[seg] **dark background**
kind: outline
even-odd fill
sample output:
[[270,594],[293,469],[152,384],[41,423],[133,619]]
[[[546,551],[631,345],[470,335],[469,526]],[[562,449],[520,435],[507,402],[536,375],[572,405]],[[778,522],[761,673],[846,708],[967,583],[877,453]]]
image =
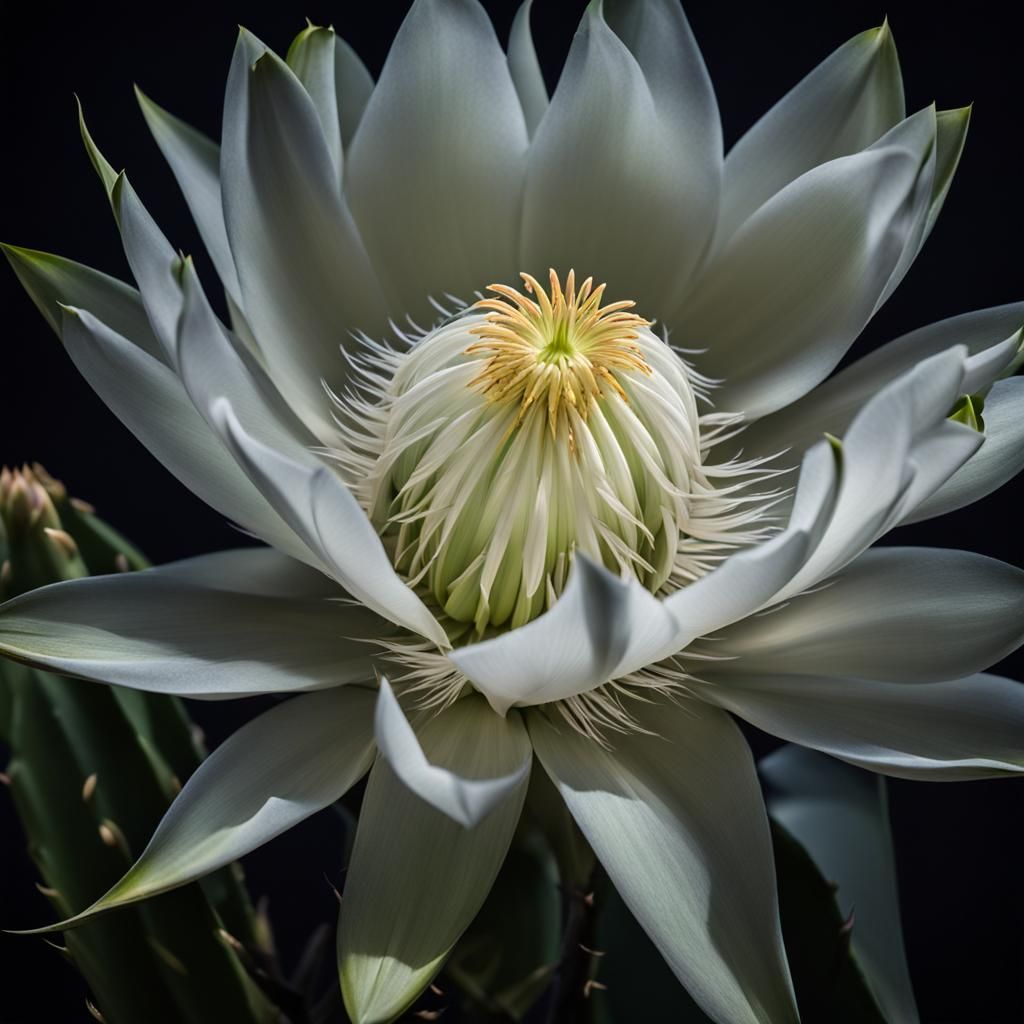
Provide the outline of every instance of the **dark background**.
[[[133,183],[174,244],[198,256],[202,271],[210,270],[185,206],[136,108],[130,85],[136,81],[154,100],[216,138],[225,76],[239,22],[283,53],[305,18],[337,27],[377,75],[408,2],[269,4],[264,2],[17,4],[4,0],[0,9],[0,115],[3,127],[1,240],[66,255],[123,277],[127,272],[110,211],[79,141],[71,94],[80,93],[95,138],[116,167],[128,166]],[[976,103],[967,149],[938,227],[907,279],[854,348],[858,355],[922,323],[1024,297],[1019,246],[1024,233],[1021,129],[1024,111],[1018,18],[1007,4],[976,3],[949,13],[896,0],[889,3],[845,2],[691,5],[688,12],[713,77],[729,144],[795,82],[848,37],[889,17],[900,50],[910,111],[936,100],[940,108]],[[1024,1020],[1024,872],[1024,782],[894,783],[891,794],[908,954],[922,1019],[930,1024],[999,1024]],[[163,471],[91,393],[6,267],[0,267],[3,360],[0,371],[0,464],[39,460],[139,544],[156,562],[239,544],[240,535]],[[338,874],[338,825],[322,815],[249,858],[249,876],[256,893],[269,893],[286,959],[316,922],[333,918],[337,906],[324,878]],[[38,940],[0,937],[0,1021],[86,1021],[76,977]],[[966,510],[895,534],[889,542],[959,546],[1022,564],[1019,509],[1024,487],[1017,481]],[[47,913],[17,835],[9,799],[0,792],[0,927],[39,923]],[[555,80],[583,3],[537,0],[533,16],[534,35],[549,84]],[[202,705],[195,710],[213,743],[251,713],[251,707]],[[504,41],[514,6],[486,2]],[[1005,673],[1024,679],[1024,662],[1001,665]]]

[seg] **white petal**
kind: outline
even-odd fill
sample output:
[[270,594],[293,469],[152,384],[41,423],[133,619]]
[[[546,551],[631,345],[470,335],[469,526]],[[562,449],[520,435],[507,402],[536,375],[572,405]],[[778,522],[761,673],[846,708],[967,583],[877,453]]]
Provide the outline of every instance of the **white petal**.
[[533,42],[530,27],[530,16],[534,0],[523,0],[515,16],[511,29],[508,48],[508,61],[509,71],[522,107],[528,134],[532,137],[548,106],[549,98]]
[[743,432],[742,445],[753,455],[769,455],[791,447],[796,458],[826,432],[841,436],[865,403],[903,373],[910,371],[918,363],[955,345],[964,345],[971,356],[996,348],[1019,334],[1024,318],[1024,303],[1016,303],[972,312],[937,322],[911,332],[882,346],[835,375],[789,406],[760,420]]
[[310,25],[292,42],[287,54],[287,63],[306,90],[317,111],[324,140],[340,181],[343,164],[343,153],[335,73],[336,39],[333,29]]
[[513,706],[545,703],[585,692],[678,651],[696,637],[756,611],[795,575],[822,533],[831,508],[836,482],[834,459],[825,442],[808,454],[790,527],[761,546],[731,557],[713,573],[660,602],[634,580],[623,581],[577,552],[567,589],[551,610],[523,627],[483,642],[456,648],[448,657],[487,698],[499,714]]
[[856,913],[851,948],[886,1019],[905,1024],[918,1024],[919,1020],[903,944],[893,846],[882,780],[809,750],[788,744],[759,762],[759,771],[774,790],[767,800],[770,815],[796,837],[812,857],[826,879],[838,886],[837,897],[844,914]]
[[716,1024],[781,1024],[798,1020],[779,924],[773,860],[767,820],[749,749],[731,719],[707,705],[639,706],[640,723],[656,734],[617,736],[609,749],[566,728],[560,733],[538,711],[529,714],[530,733],[538,756],[623,899],[692,996]]
[[886,775],[914,779],[971,779],[1024,772],[1024,684],[985,673],[957,680],[918,684],[800,675],[730,676],[713,685],[700,687],[701,696],[726,708],[764,731]]
[[835,675],[909,682],[955,679],[986,668],[1024,643],[1024,571],[982,555],[942,549],[885,547],[873,549],[860,556],[823,588],[794,598],[790,603],[766,615],[745,619],[714,639],[710,649],[716,657],[735,660],[717,661],[707,667],[707,673]]
[[721,175],[721,138],[717,107],[702,59],[679,5],[653,0],[640,0],[632,7],[610,13],[622,38],[605,21],[599,4],[592,4],[585,12],[551,103],[534,137],[530,150],[523,215],[522,268],[540,276],[551,266],[607,282],[611,299],[634,299],[647,317],[663,317],[702,255],[714,225]]
[[86,921],[99,914],[181,886],[241,857],[339,799],[369,769],[373,756],[372,723],[373,691],[347,688],[301,696],[272,708],[234,733],[201,764],[171,805],[142,855],[119,882],[93,905],[73,918],[39,931],[56,931]]
[[[339,968],[346,1007],[354,1024],[385,1024],[400,1015],[428,984],[484,900],[507,852],[526,794],[526,781],[474,828],[464,828],[417,796],[398,778],[386,760],[378,759],[371,773],[363,803],[351,863],[347,873],[338,937]],[[418,731],[418,740],[430,762],[465,778],[495,778],[514,772],[529,755],[529,744],[521,723],[499,718],[478,697],[469,697],[436,715],[428,716]]]
[[217,399],[211,412],[235,457],[269,503],[348,592],[377,613],[432,640],[442,648],[449,646],[444,630],[416,594],[397,575],[377,533],[354,497],[338,476],[325,465],[306,459],[300,461],[259,441],[243,428],[226,398]]
[[346,375],[340,347],[349,342],[349,330],[364,328],[373,333],[384,324],[379,288],[341,194],[336,168],[331,159],[312,100],[287,66],[244,33],[240,36],[228,82],[221,161],[221,183],[227,232],[238,273],[244,311],[276,384],[310,429],[325,442],[336,435],[322,381],[337,387]]
[[244,474],[193,405],[176,375],[171,369],[82,310],[65,312],[62,338],[75,365],[115,415],[162,464],[189,489],[222,514],[269,543],[304,561],[312,556]]
[[343,147],[347,150],[362,118],[374,85],[372,77],[360,58],[348,43],[336,35],[335,40],[335,84]]
[[427,299],[452,293],[467,301],[493,281],[512,281],[518,270],[515,251],[524,160],[528,139],[523,113],[502,51],[486,13],[476,0],[416,0],[395,38],[392,49],[353,140],[347,160],[346,193],[374,264],[387,269],[383,279],[393,313],[429,322],[436,315]]
[[927,218],[923,241],[927,239],[934,227],[946,198],[962,154],[971,117],[971,107],[937,111],[936,160],[936,168],[932,199]]
[[1014,377],[994,383],[984,402],[984,443],[968,461],[927,499],[918,505],[903,522],[916,522],[955,510],[988,495],[1024,470],[1024,378]]
[[61,336],[63,315],[61,305],[85,309],[118,334],[130,340],[150,356],[163,361],[165,357],[163,349],[153,333],[137,290],[112,277],[84,265],[50,254],[18,247],[0,244],[19,280],[52,328]]
[[[520,787],[530,771],[529,745],[524,743],[524,761],[514,771],[499,778],[466,778],[428,761],[386,678],[381,678],[375,717],[375,735],[379,750],[401,781],[426,802],[466,828],[473,828]],[[494,714],[482,702],[474,701],[471,707],[479,720]],[[519,718],[511,718],[508,727],[514,731],[523,731]],[[467,721],[465,728],[473,728]]]
[[625,672],[633,660],[645,665],[679,633],[679,625],[664,605],[633,579],[625,582],[577,551],[567,589],[549,612],[520,628],[486,641],[457,648],[448,655],[452,662],[485,696],[500,715],[513,706],[545,703],[588,691]]
[[729,152],[725,161],[721,215],[716,238],[720,244],[732,236],[745,220],[777,192],[813,167],[867,148],[905,116],[903,90],[897,54],[888,23],[853,37],[811,72],[756,123]]
[[833,515],[821,543],[801,570],[776,597],[780,602],[836,572],[874,542],[961,466],[982,441],[975,432],[946,418],[960,392],[969,365],[965,347],[958,346],[924,360],[912,370],[883,388],[857,415],[843,439],[843,474]]
[[242,305],[237,276],[226,233],[221,199],[219,146],[206,137],[153,102],[136,87],[136,95],[149,128],[177,181],[215,268],[226,291],[236,305]]
[[715,396],[719,408],[745,412],[749,419],[759,417],[794,401],[826,377],[864,327],[903,256],[907,243],[919,233],[934,171],[934,114],[928,110],[907,120],[869,149],[816,167],[782,189],[751,216],[705,268],[671,322],[674,343],[701,349],[700,370],[724,381]]
[[387,623],[362,609],[349,608],[335,600],[340,594],[322,575],[270,549],[246,549],[205,556],[139,572],[75,580],[31,591],[4,604],[0,610],[0,648],[6,655],[56,672],[148,691],[222,699],[260,693],[311,690],[372,678],[374,649],[368,641],[392,633]]

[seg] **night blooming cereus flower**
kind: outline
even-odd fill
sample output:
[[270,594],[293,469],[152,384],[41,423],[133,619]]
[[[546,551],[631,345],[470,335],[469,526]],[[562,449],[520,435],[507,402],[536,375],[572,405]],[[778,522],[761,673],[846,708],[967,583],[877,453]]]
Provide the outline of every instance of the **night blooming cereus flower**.
[[181,884],[240,856],[333,801],[370,771],[341,912],[337,957],[346,1005],[355,1022],[392,1021],[426,986],[483,901],[508,849],[533,773],[552,782],[627,904],[701,1007],[717,1022],[791,1022],[798,1018],[779,925],[769,831],[751,755],[732,714],[779,736],[891,776],[967,779],[1022,771],[1024,689],[981,671],[1021,642],[1024,573],[968,552],[869,546],[892,527],[960,507],[1005,483],[1024,463],[1024,381],[1016,377],[1024,303],[924,326],[829,378],[846,349],[905,274],[935,222],[965,139],[967,111],[927,108],[907,117],[893,41],[886,26],[850,40],[771,109],[724,158],[715,96],[682,10],[671,0],[590,4],[551,98],[540,75],[523,6],[505,53],[476,0],[416,0],[376,84],[331,29],[307,28],[283,60],[243,31],[231,66],[220,149],[141,95],[142,110],[189,203],[228,297],[230,328],[213,313],[191,262],[178,257],[128,183],[85,137],[112,204],[139,290],[54,256],[8,247],[13,266],[91,385],[158,459],[216,509],[271,546],[213,554],[142,572],[61,584],[19,597],[0,611],[0,647],[8,656],[85,679],[209,699],[290,694],[219,747],[182,790],[142,856],[121,882],[76,921]]

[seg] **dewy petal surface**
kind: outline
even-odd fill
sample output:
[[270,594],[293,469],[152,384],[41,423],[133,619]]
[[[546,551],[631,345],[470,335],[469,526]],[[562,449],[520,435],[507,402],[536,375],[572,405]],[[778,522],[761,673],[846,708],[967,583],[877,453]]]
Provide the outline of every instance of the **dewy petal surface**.
[[655,734],[618,736],[608,749],[564,727],[560,732],[538,711],[531,712],[528,721],[536,752],[623,899],[692,996],[716,1024],[784,1024],[798,1019],[779,923],[773,858],[766,815],[749,748],[730,718],[710,707],[691,704],[636,708],[638,722]]
[[33,590],[0,606],[0,649],[4,654],[64,674],[151,691],[206,698],[234,698],[251,694],[309,690],[372,679],[374,648],[367,642],[393,632],[387,623],[363,609],[348,608],[335,600],[342,592],[319,573],[271,549],[243,549],[213,554],[138,572],[75,580]]
[[605,21],[600,4],[591,4],[583,16],[558,85],[531,145],[524,203],[521,254],[522,268],[540,276],[548,266],[583,269],[608,285],[610,294],[629,295],[650,317],[666,316],[672,297],[698,263],[713,229],[721,175],[721,133],[717,107],[702,59],[680,7],[657,0],[641,0],[629,7],[610,6],[609,17],[616,30]]
[[337,800],[367,771],[373,759],[372,723],[373,693],[370,689],[346,688],[295,697],[252,720],[227,739],[199,766],[170,807],[140,858],[111,890],[88,909],[66,922],[40,930],[53,931],[89,920],[96,915],[181,886],[238,859]]
[[436,315],[427,298],[443,301],[447,292],[467,301],[492,281],[514,280],[522,174],[529,140],[524,116],[506,61],[488,17],[476,0],[416,0],[395,38],[392,49],[351,144],[346,171],[346,196],[374,264],[387,270],[382,279],[392,312],[399,320],[409,315],[428,324]]
[[701,371],[724,381],[715,396],[716,407],[756,418],[776,410],[801,397],[829,374],[869,319],[927,211],[934,171],[934,113],[927,111],[908,119],[867,150],[822,164],[793,181],[756,211],[710,261],[669,323],[674,344],[704,351],[700,358]]
[[701,671],[711,677],[736,671],[744,675],[764,673],[822,675],[919,682],[955,679],[986,668],[1024,643],[1024,570],[990,558],[968,552],[941,549],[884,547],[866,551],[822,588],[797,597],[770,613],[741,621],[715,637],[708,649],[718,659]]
[[[526,794],[526,779],[478,825],[467,829],[424,801],[402,782],[384,759],[378,759],[371,773],[363,803],[352,858],[346,878],[338,937],[339,968],[346,1007],[355,1024],[385,1024],[400,1015],[428,984],[484,900],[507,852]],[[425,718],[416,735],[429,762],[466,778],[497,778],[515,772],[529,755],[529,742],[520,722],[509,722],[492,713],[480,697],[463,698],[439,714]]]
[[716,239],[720,246],[767,200],[803,173],[825,162],[866,149],[905,117],[902,78],[892,35],[887,24],[855,36],[820,64],[766,113],[732,148],[725,159],[722,204]]
[[926,683],[909,683],[804,675],[729,675],[728,680],[699,687],[702,695],[767,732],[886,775],[921,780],[961,780],[1014,775],[1024,772],[1024,684],[994,675],[980,674],[957,680]]

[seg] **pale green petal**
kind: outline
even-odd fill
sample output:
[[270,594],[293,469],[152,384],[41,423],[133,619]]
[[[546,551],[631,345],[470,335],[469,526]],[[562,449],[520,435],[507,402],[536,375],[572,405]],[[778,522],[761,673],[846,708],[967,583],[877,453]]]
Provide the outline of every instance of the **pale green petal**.
[[767,200],[806,171],[835,158],[849,155],[868,147],[905,117],[903,88],[897,54],[888,23],[853,37],[811,72],[756,123],[729,152],[725,160],[722,207],[717,236],[718,244],[724,242]]
[[512,23],[508,48],[508,60],[509,70],[522,107],[528,133],[532,137],[549,104],[548,94],[532,38],[530,27],[530,16],[534,0],[523,0]]
[[[524,762],[510,774],[494,779],[465,778],[441,766],[431,764],[427,759],[386,678],[381,677],[375,717],[375,736],[380,752],[395,773],[407,787],[429,804],[466,828],[475,826],[520,787],[529,774],[530,762],[529,747],[525,747]],[[509,719],[509,727],[515,731],[523,728],[518,718]],[[493,714],[487,710],[480,710],[482,715]]]
[[343,593],[321,574],[273,550],[257,548],[218,553],[144,571],[75,580],[33,590],[0,606],[0,651],[13,658],[60,673],[155,692],[223,699],[254,694],[318,689],[372,678],[375,649],[369,641],[394,633],[389,624],[363,609],[349,607],[336,600]]
[[212,419],[219,424],[221,436],[265,499],[343,587],[355,598],[386,618],[436,642],[442,649],[449,644],[444,630],[413,590],[397,575],[379,537],[362,508],[337,474],[325,465],[309,459],[300,460],[257,439],[242,426],[227,399],[218,398],[212,410]]
[[752,420],[800,398],[830,373],[868,321],[894,274],[903,271],[908,244],[920,235],[934,173],[934,113],[928,110],[904,121],[869,149],[819,165],[786,186],[756,211],[710,261],[669,323],[674,343],[702,350],[700,370],[724,381],[714,394],[718,409],[741,411]]
[[336,167],[340,181],[343,165],[343,153],[335,71],[336,37],[333,29],[310,25],[292,42],[287,54],[287,63],[305,88],[315,106],[329,154]]
[[136,97],[151,133],[174,174],[218,275],[226,291],[236,306],[240,306],[241,299],[237,276],[226,233],[220,187],[220,150],[217,144],[155,103],[136,86]]
[[976,451],[983,438],[970,428],[946,419],[959,394],[968,372],[969,360],[965,346],[957,346],[917,363],[916,367],[883,388],[858,414],[843,437],[843,472],[834,512],[820,544],[804,566],[777,596],[778,602],[790,598],[839,570],[873,543],[950,476]]
[[164,350],[153,334],[138,291],[126,284],[99,271],[56,255],[9,245],[0,244],[15,273],[37,307],[57,334],[61,336],[63,315],[60,306],[71,306],[87,310],[118,334],[134,343],[151,357],[165,361]]
[[852,950],[885,1017],[894,1024],[918,1024],[919,1020],[903,943],[893,846],[883,780],[802,747],[787,745],[759,762],[759,771],[772,788],[767,801],[769,813],[807,849],[825,877],[838,886],[836,897],[844,915],[856,915],[852,936]]
[[802,675],[741,676],[737,673],[710,685],[695,684],[702,695],[767,732],[883,774],[902,778],[932,780],[985,778],[1024,772],[1024,684],[986,673],[952,681],[909,683]]
[[925,240],[933,229],[940,213],[959,163],[966,140],[971,117],[972,107],[937,111],[936,168],[932,200],[929,210],[924,235]]
[[335,72],[336,102],[339,114],[343,148],[347,150],[362,118],[374,86],[372,77],[362,61],[350,45],[341,38],[335,36]]
[[83,310],[66,311],[62,333],[64,344],[78,369],[111,410],[137,438],[173,475],[214,509],[262,539],[304,561],[314,558],[263,498],[195,408],[175,372]]
[[922,361],[956,345],[964,345],[971,356],[993,349],[1019,333],[1024,320],[1023,302],[970,312],[925,326],[893,340],[844,369],[789,406],[760,420],[744,431],[742,443],[748,455],[763,456],[791,449],[795,459],[826,432],[839,436],[843,434],[863,405],[898,377]]
[[680,5],[656,0],[638,0],[634,6],[611,9],[607,24],[600,4],[591,4],[584,14],[553,97],[530,147],[523,212],[521,268],[542,278],[550,267],[607,282],[610,300],[633,299],[648,318],[663,318],[704,252],[714,226],[721,176],[721,133],[717,107],[702,59]]
[[273,380],[304,422],[322,440],[329,443],[336,433],[323,381],[340,390],[347,373],[341,349],[351,343],[350,331],[363,327],[375,335],[384,324],[379,286],[341,193],[337,170],[326,145],[317,110],[305,89],[286,64],[244,32],[240,35],[228,81],[221,158],[221,184],[227,233],[237,269],[246,319],[258,342]]
[[516,246],[524,161],[528,143],[525,120],[506,61],[487,14],[476,0],[415,0],[399,31],[347,155],[346,194],[374,265],[387,269],[382,279],[395,320],[410,315],[426,327],[437,315],[428,298],[443,301],[447,292],[467,301],[493,281],[513,282],[518,271]]
[[869,550],[850,564],[825,587],[793,598],[790,603],[765,615],[749,618],[718,635],[709,649],[721,660],[705,666],[702,673],[715,677],[735,671],[745,675],[764,673],[848,676],[906,682],[927,682],[957,678],[985,669],[1024,643],[1024,570],[974,553],[941,549],[884,547]]
[[[346,1007],[354,1024],[385,1024],[400,1015],[429,983],[482,904],[506,855],[525,798],[526,780],[474,828],[464,828],[420,798],[399,780],[386,760],[378,759],[371,773],[363,803],[354,848],[344,890],[338,937],[339,970]],[[512,774],[530,755],[529,741],[516,712],[506,720],[495,715],[480,697],[468,697],[437,715],[427,715],[417,730],[418,741],[430,762],[467,779],[494,778]]]
[[1018,376],[995,382],[985,400],[984,413],[984,443],[970,459],[926,500],[917,506],[903,522],[916,522],[949,512],[983,498],[1005,484],[1024,469],[1024,379]]
[[749,748],[730,717],[706,705],[688,702],[685,707],[675,704],[637,705],[635,712],[642,726],[654,733],[615,736],[606,748],[562,725],[560,732],[539,712],[531,712],[528,722],[535,751],[628,907],[658,947],[672,970],[705,1012],[718,1024],[783,1024],[799,1020],[782,941],[768,824]]
[[339,799],[368,770],[373,758],[372,722],[373,694],[369,689],[345,688],[301,696],[278,705],[245,725],[224,742],[200,765],[171,805],[139,859],[110,891],[81,914],[36,932],[57,931],[83,923],[97,915],[179,887],[236,860]]

